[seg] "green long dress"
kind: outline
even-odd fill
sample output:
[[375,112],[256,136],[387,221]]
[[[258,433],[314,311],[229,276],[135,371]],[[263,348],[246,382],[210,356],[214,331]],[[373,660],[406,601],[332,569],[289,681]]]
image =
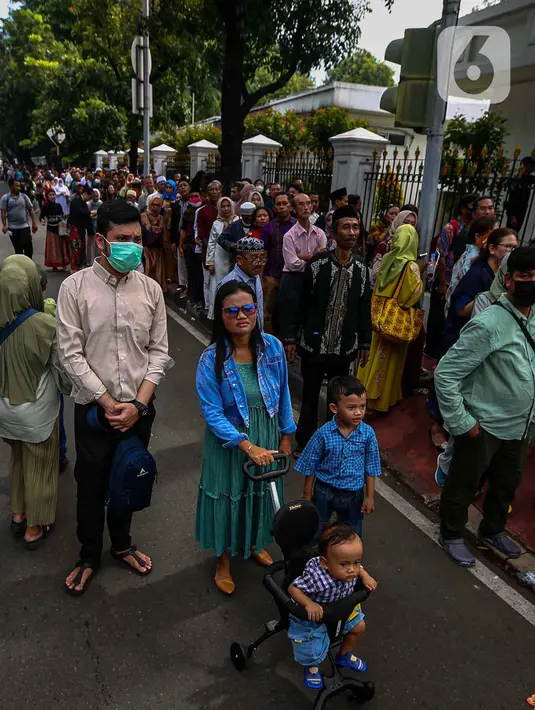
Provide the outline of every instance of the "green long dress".
[[[201,477],[197,504],[196,539],[201,545],[201,550],[213,550],[218,557],[228,550],[233,555],[243,552],[245,558],[249,557],[252,547],[257,552],[261,552],[266,544],[273,542],[270,533],[274,512],[268,483],[254,483],[245,476],[242,465],[249,458],[238,448],[224,449],[220,440],[207,427],[205,435]],[[278,416],[270,417],[263,402],[254,363],[236,364],[246,392],[249,414],[249,428],[238,426],[238,431],[247,433],[252,443],[270,450],[278,450],[280,437]],[[281,505],[283,498],[282,477],[277,483]],[[255,469],[257,472],[268,471],[269,467]]]

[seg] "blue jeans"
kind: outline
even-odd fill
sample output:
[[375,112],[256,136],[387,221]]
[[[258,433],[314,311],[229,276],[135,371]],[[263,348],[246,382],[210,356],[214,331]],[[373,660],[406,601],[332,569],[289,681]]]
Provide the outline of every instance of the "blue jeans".
[[320,519],[320,530],[327,526],[330,521],[332,514],[336,513],[338,522],[345,522],[351,525],[360,537],[362,537],[362,530],[363,514],[361,510],[364,498],[364,487],[356,491],[337,489],[316,479],[314,497],[314,503],[318,511]]

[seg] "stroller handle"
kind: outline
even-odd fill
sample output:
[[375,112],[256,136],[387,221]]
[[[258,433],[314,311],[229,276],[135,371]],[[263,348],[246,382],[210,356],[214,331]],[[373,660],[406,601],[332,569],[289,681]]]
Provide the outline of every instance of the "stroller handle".
[[290,470],[290,457],[286,454],[278,453],[273,455],[274,460],[277,462],[283,462],[281,468],[263,473],[258,475],[254,475],[251,469],[256,465],[252,460],[247,460],[243,465],[243,471],[248,478],[253,481],[272,481],[285,475]]

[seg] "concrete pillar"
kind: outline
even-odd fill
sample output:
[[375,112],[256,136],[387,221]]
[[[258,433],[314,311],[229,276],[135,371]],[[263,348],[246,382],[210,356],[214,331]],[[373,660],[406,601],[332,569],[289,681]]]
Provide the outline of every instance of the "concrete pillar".
[[108,151],[109,161],[109,169],[112,170],[116,170],[117,168],[117,156],[114,151]]
[[192,144],[188,145],[191,158],[190,174],[192,178],[199,170],[206,170],[207,161],[209,154],[217,151],[218,146],[204,139]]
[[242,176],[247,177],[254,181],[258,179],[263,179],[264,169],[264,159],[266,151],[277,152],[282,147],[280,143],[261,134],[242,141]]
[[165,144],[161,144],[151,150],[154,161],[154,169],[157,175],[166,175],[168,161],[171,156],[176,154],[176,150],[173,148]]
[[330,141],[334,149],[333,172],[331,186],[331,191],[340,188],[345,187],[350,194],[358,194],[363,198],[365,193],[365,173],[372,168],[374,149],[379,153],[388,145],[389,141],[375,133],[363,128],[357,128],[330,138]]
[[104,157],[107,157],[108,153],[103,150],[99,150],[94,153],[95,163],[95,169],[102,169],[103,165],[103,161]]

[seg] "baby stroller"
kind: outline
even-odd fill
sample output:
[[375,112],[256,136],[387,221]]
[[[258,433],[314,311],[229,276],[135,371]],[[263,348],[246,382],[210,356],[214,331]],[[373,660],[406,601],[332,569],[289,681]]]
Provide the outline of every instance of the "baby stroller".
[[[264,634],[248,646],[235,642],[230,647],[231,660],[237,670],[241,671],[245,669],[258,647],[265,641],[280,632],[289,630],[289,614],[302,619],[308,619],[305,609],[299,605],[288,595],[287,590],[292,581],[302,573],[305,565],[315,554],[311,547],[319,525],[319,516],[315,507],[310,501],[298,500],[281,507],[275,481],[286,474],[290,467],[289,456],[278,454],[273,457],[282,464],[281,468],[256,475],[252,471],[254,464],[249,461],[244,464],[244,473],[251,481],[268,481],[275,511],[272,529],[272,534],[283,554],[285,560],[276,562],[267,569],[262,583],[273,597],[279,613],[279,619],[267,622]],[[323,710],[331,698],[345,692],[351,693],[357,703],[363,704],[372,698],[375,691],[373,683],[365,682],[345,676],[335,664],[331,650],[341,644],[345,623],[356,605],[368,598],[370,592],[361,585],[351,596],[331,604],[322,605],[324,610],[323,621],[327,626],[330,644],[327,658],[331,668],[329,675],[324,672],[324,688],[318,693],[313,710]]]

